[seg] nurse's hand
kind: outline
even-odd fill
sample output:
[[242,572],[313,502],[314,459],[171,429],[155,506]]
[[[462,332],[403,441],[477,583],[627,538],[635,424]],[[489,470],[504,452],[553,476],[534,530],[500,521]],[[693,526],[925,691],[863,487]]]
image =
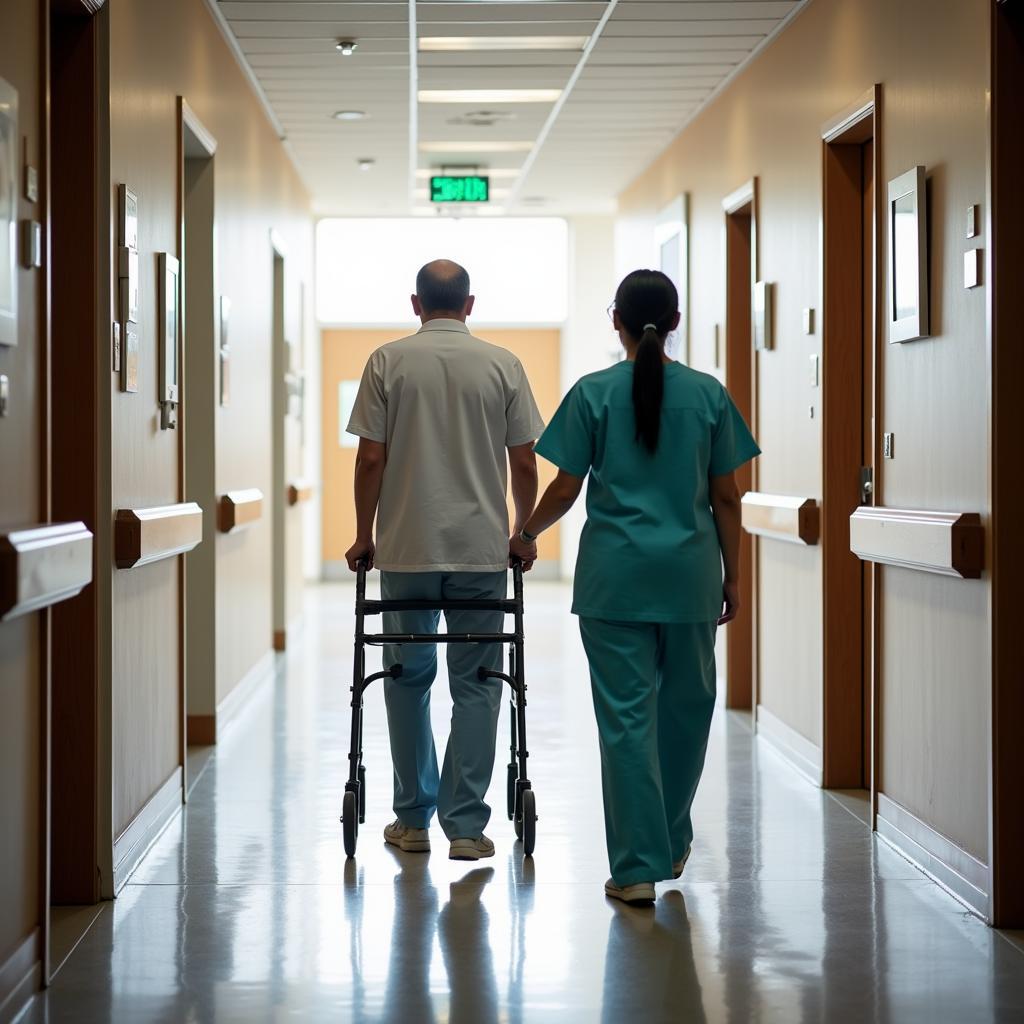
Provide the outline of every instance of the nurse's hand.
[[523,572],[529,572],[537,558],[537,542],[525,543],[518,534],[514,534],[509,540],[509,550],[510,560],[517,557],[522,563]]
[[738,582],[727,582],[723,583],[723,612],[718,621],[718,625],[724,625],[732,621],[736,616],[740,608],[740,595]]

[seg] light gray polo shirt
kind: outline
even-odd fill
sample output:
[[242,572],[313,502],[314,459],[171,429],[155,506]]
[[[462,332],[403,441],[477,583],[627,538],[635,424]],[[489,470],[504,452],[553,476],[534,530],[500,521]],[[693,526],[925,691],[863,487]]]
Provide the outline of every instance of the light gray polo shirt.
[[430,320],[414,335],[385,345],[374,352],[365,367],[347,432],[388,445],[378,512],[376,565],[382,570],[408,572],[445,571],[500,571],[508,566],[507,448],[536,440],[545,428],[521,363],[512,353],[473,337],[463,322],[449,319]]

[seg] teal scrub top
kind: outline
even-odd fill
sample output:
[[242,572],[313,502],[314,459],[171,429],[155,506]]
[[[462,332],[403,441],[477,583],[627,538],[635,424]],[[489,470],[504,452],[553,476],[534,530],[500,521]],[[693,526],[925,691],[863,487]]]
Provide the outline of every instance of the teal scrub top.
[[761,452],[726,389],[713,377],[677,363],[666,364],[659,444],[653,455],[637,440],[632,398],[633,362],[623,362],[584,377],[569,392],[535,447],[538,454],[573,476],[589,477],[586,500],[587,520],[582,534],[576,569],[572,611],[579,616],[616,621],[669,622],[706,622],[718,619],[723,604],[721,551],[710,505],[709,477],[728,474]]

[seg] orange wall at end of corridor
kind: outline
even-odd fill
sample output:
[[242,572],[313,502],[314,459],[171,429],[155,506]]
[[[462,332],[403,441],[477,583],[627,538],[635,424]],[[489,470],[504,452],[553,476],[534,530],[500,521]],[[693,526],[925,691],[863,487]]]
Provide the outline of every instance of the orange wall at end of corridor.
[[[407,333],[397,329],[324,329],[322,336],[323,556],[326,574],[337,577],[344,562],[344,554],[356,536],[352,489],[356,448],[342,446],[338,441],[345,424],[339,423],[339,386],[343,381],[358,382],[368,358],[376,348]],[[522,361],[545,423],[551,419],[560,399],[560,330],[547,328],[527,329],[479,328],[479,336],[514,353]],[[560,556],[560,533],[557,526],[543,534],[538,543],[540,562],[556,566]],[[554,466],[538,458],[541,492],[555,475]]]

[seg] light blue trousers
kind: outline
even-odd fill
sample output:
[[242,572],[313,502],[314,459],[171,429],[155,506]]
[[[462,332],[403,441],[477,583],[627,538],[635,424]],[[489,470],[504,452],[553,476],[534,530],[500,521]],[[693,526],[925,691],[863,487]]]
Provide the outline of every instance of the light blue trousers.
[[621,886],[672,878],[672,864],[680,859],[694,838],[690,810],[703,768],[716,692],[715,623],[668,623],[617,622],[580,618],[581,635],[590,666],[593,698],[600,740],[606,836],[612,879]]
[[[384,668],[401,661],[404,674],[397,680],[386,679],[384,688],[394,772],[394,812],[406,827],[427,828],[435,811],[448,839],[481,837],[491,812],[484,799],[491,780],[495,755],[496,732],[503,682],[496,680],[479,681],[477,671],[480,666],[499,670],[503,654],[500,644],[446,644],[450,688],[454,704],[449,739],[439,776],[429,711],[430,691],[437,670],[437,646],[388,644],[383,651]],[[507,592],[507,573],[419,573],[381,572],[381,593],[384,600],[448,600],[503,599]],[[503,630],[504,616],[501,612],[456,611],[446,613],[447,630],[459,633],[495,633]],[[439,611],[385,613],[383,625],[386,632],[429,633],[438,631]]]

